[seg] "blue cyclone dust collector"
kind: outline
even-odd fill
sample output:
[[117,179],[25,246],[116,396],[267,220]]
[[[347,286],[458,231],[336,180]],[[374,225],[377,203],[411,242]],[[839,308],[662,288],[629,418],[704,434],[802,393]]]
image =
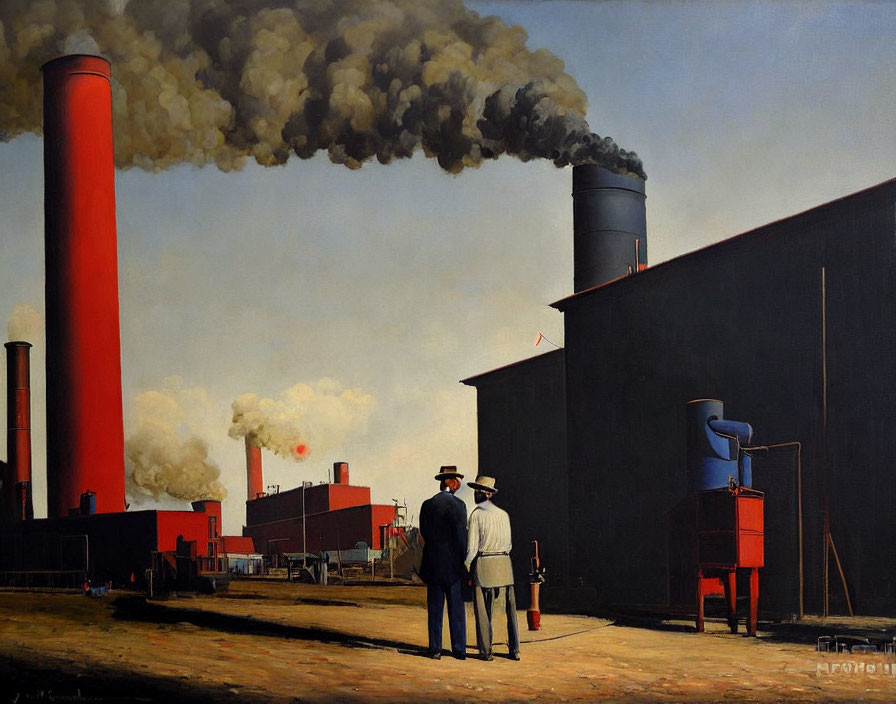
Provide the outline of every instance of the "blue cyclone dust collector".
[[699,399],[687,403],[687,460],[689,493],[736,486],[752,487],[752,469],[750,456],[742,451],[742,446],[750,444],[754,432],[749,423],[723,419],[723,402],[716,399]]

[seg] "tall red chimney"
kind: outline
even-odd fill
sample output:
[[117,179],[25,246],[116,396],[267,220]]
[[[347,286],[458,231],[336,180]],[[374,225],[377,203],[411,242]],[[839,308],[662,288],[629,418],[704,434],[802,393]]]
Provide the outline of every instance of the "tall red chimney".
[[245,435],[246,457],[247,481],[247,500],[253,500],[264,494],[261,449],[256,443],[252,436]]
[[14,520],[27,520],[33,518],[32,489],[30,376],[30,343],[21,341],[14,341],[4,344],[7,351],[7,475],[4,479],[4,513]]
[[96,491],[96,509],[100,514],[125,510],[124,458],[116,236],[110,66],[102,57],[70,54],[44,64],[45,259],[46,263],[47,475],[48,516],[63,516],[80,504],[81,493]]

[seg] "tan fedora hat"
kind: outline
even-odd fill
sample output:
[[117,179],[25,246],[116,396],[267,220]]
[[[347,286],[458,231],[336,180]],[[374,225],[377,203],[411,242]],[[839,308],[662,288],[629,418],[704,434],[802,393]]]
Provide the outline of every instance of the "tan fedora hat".
[[435,475],[435,479],[440,481],[446,479],[454,478],[459,480],[463,479],[464,475],[458,471],[456,466],[441,466],[439,473]]
[[495,478],[484,475],[478,475],[475,482],[468,482],[467,485],[474,489],[493,494],[499,492],[495,487]]

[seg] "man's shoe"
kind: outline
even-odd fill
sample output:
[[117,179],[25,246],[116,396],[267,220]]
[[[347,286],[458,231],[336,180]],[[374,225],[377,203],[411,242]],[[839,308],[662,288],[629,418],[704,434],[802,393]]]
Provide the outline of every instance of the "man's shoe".
[[441,652],[439,651],[430,651],[428,654],[430,658],[436,660],[440,660],[441,658]]
[[492,654],[488,653],[489,654],[484,654],[480,655],[480,659],[484,661],[491,661],[494,659]]
[[517,652],[512,652],[509,654],[509,658],[513,660],[518,661],[520,660],[520,654]]
[[456,653],[452,653],[455,658],[461,660],[465,660],[466,658],[466,654],[464,653],[460,653],[454,652]]

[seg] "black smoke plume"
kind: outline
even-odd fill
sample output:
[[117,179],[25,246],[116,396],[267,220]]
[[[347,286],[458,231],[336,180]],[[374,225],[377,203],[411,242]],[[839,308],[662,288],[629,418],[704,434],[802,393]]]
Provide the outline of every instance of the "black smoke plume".
[[385,164],[421,149],[452,174],[507,153],[523,159],[547,158],[558,165],[596,163],[616,171],[645,175],[637,155],[619,148],[611,139],[593,134],[585,120],[586,98],[557,57],[544,50],[529,51],[524,30],[468,10],[459,0],[3,0],[0,4],[0,139],[8,140],[24,132],[41,132],[41,64],[64,53],[100,53],[112,62],[116,166],[158,170],[177,163],[214,164],[224,170],[240,168],[249,156],[264,165],[282,164],[293,154],[305,159],[324,149],[332,161],[354,168],[373,158]]

